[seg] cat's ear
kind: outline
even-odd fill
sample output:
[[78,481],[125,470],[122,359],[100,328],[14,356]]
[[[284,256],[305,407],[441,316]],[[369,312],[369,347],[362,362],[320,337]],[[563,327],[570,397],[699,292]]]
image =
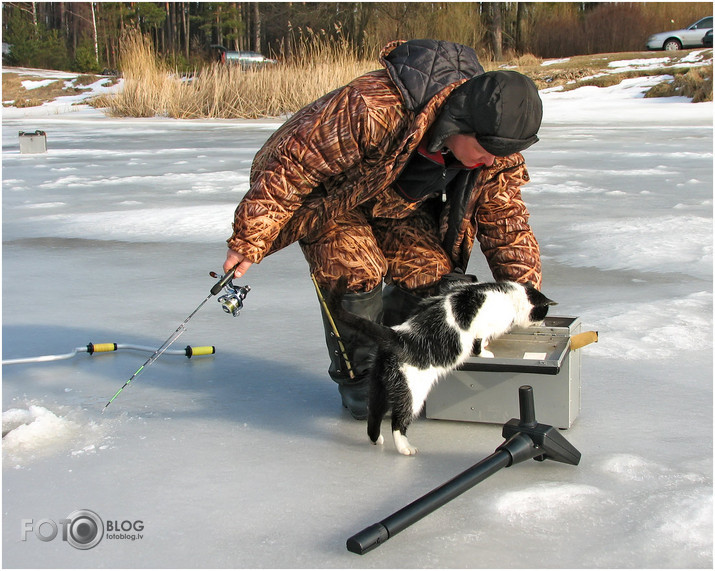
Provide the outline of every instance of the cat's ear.
[[554,305],[558,305],[558,303],[550,299],[543,294],[537,289],[534,286],[532,282],[528,282],[524,285],[530,293],[530,299],[534,305],[546,305],[550,306]]
[[538,304],[541,305],[553,306],[558,305],[558,302],[554,301],[547,297],[538,290],[534,288],[535,295],[537,295]]

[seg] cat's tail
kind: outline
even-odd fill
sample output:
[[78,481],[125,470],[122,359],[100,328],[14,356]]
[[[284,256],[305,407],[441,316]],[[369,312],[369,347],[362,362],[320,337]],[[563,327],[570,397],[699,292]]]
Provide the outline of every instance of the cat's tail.
[[353,328],[370,337],[383,340],[389,342],[397,342],[399,337],[397,333],[390,328],[348,311],[342,306],[342,301],[347,291],[347,279],[344,277],[340,277],[335,287],[329,290],[326,296],[326,302],[328,310],[334,319]]

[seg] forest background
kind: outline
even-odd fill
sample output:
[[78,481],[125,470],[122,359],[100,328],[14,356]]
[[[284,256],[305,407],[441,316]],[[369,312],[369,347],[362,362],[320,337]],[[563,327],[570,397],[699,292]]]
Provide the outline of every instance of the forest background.
[[454,41],[474,47],[482,60],[495,61],[531,54],[540,58],[556,58],[587,54],[644,50],[645,41],[651,33],[686,27],[698,19],[712,14],[712,2],[311,2],[4,2],[2,6],[2,40],[12,48],[5,62],[11,65],[90,72],[119,68],[128,32],[139,32],[149,38],[154,50],[166,63],[180,70],[198,69],[212,60],[211,45],[221,45],[230,50],[252,50],[283,61],[305,56],[315,41],[335,42],[358,58],[375,60],[379,49],[393,39],[430,38]]

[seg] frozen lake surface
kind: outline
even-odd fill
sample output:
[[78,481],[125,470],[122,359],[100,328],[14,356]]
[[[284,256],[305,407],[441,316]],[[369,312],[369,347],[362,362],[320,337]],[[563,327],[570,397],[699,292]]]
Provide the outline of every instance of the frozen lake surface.
[[[305,261],[295,245],[268,258],[244,277],[252,289],[238,318],[225,315],[213,298],[194,318],[175,347],[216,345],[213,357],[162,356],[101,414],[103,405],[149,355],[130,351],[3,367],[3,566],[8,567],[62,568],[125,567],[354,568],[673,567],[712,568],[712,252],[713,142],[712,103],[692,104],[683,99],[645,100],[641,95],[650,78],[606,88],[544,93],[545,119],[540,142],[525,153],[532,181],[523,192],[544,257],[544,292],[559,303],[553,314],[580,316],[585,329],[599,330],[600,342],[582,349],[582,403],[580,417],[564,435],[583,454],[580,465],[529,462],[505,469],[363,557],[347,552],[344,541],[486,457],[502,442],[501,426],[420,419],[411,427],[411,439],[421,450],[415,458],[399,457],[390,441],[382,447],[369,446],[364,427],[341,408],[336,385],[329,380],[320,313]],[[208,294],[211,270],[220,271],[234,207],[246,191],[252,157],[279,123],[275,121],[194,121],[115,119],[86,109],[43,115],[3,110],[2,199],[2,359],[65,353],[94,341],[159,346]],[[30,531],[22,541],[26,520],[58,522],[79,509],[93,510],[107,523],[134,525],[131,531],[105,538],[93,549],[79,550],[58,538],[44,542]],[[48,154],[20,155],[17,132],[46,130]],[[469,269],[485,280],[491,278],[477,250]]]

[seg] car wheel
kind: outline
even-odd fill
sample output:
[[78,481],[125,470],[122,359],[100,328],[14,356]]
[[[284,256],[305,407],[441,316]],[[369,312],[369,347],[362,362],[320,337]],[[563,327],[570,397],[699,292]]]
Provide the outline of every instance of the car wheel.
[[663,50],[668,51],[676,51],[681,49],[682,47],[680,42],[676,39],[670,39],[665,42],[663,46]]

